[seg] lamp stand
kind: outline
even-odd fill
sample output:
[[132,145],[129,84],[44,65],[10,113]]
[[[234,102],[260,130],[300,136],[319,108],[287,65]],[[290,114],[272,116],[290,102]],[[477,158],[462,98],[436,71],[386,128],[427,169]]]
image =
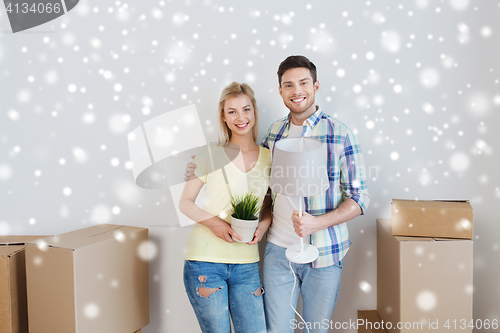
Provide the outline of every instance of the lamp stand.
[[[314,246],[310,244],[304,244],[304,240],[301,236],[300,240],[300,244],[296,244],[288,247],[285,253],[288,260],[295,263],[302,264],[309,263],[314,261],[318,258],[319,254],[318,249]],[[299,198],[299,217],[302,217],[302,204],[303,198]]]

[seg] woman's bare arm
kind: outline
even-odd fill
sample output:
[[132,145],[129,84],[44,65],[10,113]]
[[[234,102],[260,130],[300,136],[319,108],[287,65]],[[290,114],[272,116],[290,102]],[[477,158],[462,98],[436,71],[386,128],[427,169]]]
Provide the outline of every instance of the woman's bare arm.
[[195,201],[200,191],[204,184],[199,178],[194,175],[185,184],[179,203],[179,207],[180,211],[192,220],[198,223],[200,223],[206,226],[218,237],[230,243],[233,242],[231,235],[241,240],[241,238],[230,226],[227,222],[212,214],[207,212],[196,205]]

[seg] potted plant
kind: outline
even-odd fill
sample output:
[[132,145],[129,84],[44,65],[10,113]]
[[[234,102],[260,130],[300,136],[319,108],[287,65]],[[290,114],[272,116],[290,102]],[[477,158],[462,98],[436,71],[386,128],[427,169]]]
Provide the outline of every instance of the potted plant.
[[247,193],[241,196],[231,196],[231,205],[233,209],[233,212],[231,216],[231,227],[242,239],[241,241],[233,237],[233,241],[243,242],[247,243],[253,240],[254,234],[259,222],[258,213],[261,207],[258,204],[259,198],[252,193]]

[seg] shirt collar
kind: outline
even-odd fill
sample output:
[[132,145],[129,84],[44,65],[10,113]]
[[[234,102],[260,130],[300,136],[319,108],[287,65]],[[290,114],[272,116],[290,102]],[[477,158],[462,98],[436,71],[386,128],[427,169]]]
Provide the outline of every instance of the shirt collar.
[[[322,119],[324,113],[323,112],[319,107],[320,106],[316,105],[316,112],[314,113],[308,118],[306,120],[311,127],[312,128],[314,128],[318,122]],[[291,114],[290,112],[285,122],[285,125],[289,128],[291,121]]]

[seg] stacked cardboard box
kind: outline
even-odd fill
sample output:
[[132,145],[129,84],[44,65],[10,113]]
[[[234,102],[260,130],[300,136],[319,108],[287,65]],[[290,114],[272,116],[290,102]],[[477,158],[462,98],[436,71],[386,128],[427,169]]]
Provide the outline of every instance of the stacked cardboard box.
[[31,241],[42,238],[47,236],[0,236],[0,333],[28,333],[27,305],[26,286],[25,258],[25,243]]
[[[389,332],[420,332],[424,331],[445,332],[453,331],[454,323],[464,320],[468,323],[472,320],[472,209],[468,202],[407,201],[393,200],[393,220],[377,220],[377,311]],[[472,332],[471,327],[460,332]]]
[[473,239],[473,210],[468,201],[432,201],[402,200],[394,199],[392,203],[392,234],[400,236],[411,236],[441,238]]
[[136,332],[149,323],[148,274],[147,250],[148,230],[143,228],[103,224],[47,238],[26,244],[26,258],[27,292],[30,333],[58,332],[71,333],[113,333]]

